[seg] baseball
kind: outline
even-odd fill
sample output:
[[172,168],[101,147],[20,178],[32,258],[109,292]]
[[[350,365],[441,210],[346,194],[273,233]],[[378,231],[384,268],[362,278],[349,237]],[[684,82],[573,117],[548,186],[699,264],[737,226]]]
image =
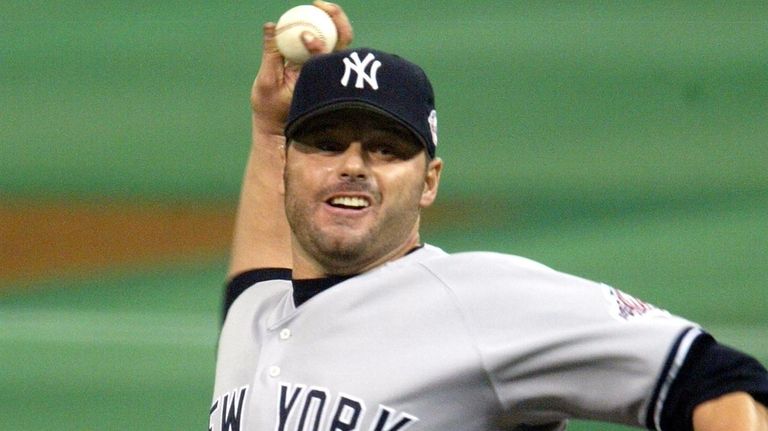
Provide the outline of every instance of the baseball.
[[301,36],[303,32],[310,32],[316,37],[324,41],[326,53],[332,51],[337,41],[337,31],[335,25],[329,15],[321,9],[312,5],[301,5],[290,9],[283,14],[278,21],[276,28],[276,40],[277,46],[282,55],[290,62],[296,64],[303,64],[310,56],[302,41]]

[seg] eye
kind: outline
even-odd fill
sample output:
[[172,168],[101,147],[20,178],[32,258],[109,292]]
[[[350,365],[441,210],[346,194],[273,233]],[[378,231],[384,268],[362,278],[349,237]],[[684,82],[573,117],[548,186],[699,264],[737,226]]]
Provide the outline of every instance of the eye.
[[345,146],[340,142],[333,139],[325,138],[323,139],[318,139],[310,142],[307,144],[319,151],[324,152],[339,152],[343,151]]
[[374,157],[384,160],[406,160],[411,158],[417,154],[420,148],[409,141],[400,139],[382,139],[380,140],[374,140],[368,143],[367,145],[369,153]]
[[395,156],[396,152],[394,146],[390,144],[386,143],[376,143],[370,146],[370,151],[373,153],[380,156]]
[[316,145],[317,148],[324,151],[337,151],[340,147],[338,143],[334,141],[328,140],[321,140],[323,141],[319,141]]

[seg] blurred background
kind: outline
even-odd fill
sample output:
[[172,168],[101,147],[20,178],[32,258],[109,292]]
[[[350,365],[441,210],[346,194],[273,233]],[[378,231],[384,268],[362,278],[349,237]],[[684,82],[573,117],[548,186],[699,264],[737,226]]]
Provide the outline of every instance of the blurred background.
[[[210,403],[221,298],[234,213],[249,143],[249,89],[259,65],[261,25],[300,1],[212,2],[204,1],[4,1],[0,5],[0,388],[0,430],[205,429]],[[424,66],[436,87],[440,136],[439,155],[447,162],[438,204],[425,215],[424,239],[448,250],[494,250],[531,257],[557,269],[605,282],[700,323],[722,340],[768,362],[768,252],[768,9],[763,2],[669,2],[348,1],[343,3],[356,29],[355,45],[393,51]],[[573,430],[622,430],[627,428],[575,422]]]

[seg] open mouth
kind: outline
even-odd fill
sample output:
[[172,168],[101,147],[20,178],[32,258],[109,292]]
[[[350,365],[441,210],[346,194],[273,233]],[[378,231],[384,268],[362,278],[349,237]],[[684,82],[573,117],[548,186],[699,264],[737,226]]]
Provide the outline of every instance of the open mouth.
[[364,209],[370,206],[370,202],[367,198],[361,197],[341,196],[337,196],[332,198],[327,201],[328,204],[336,208],[359,210]]

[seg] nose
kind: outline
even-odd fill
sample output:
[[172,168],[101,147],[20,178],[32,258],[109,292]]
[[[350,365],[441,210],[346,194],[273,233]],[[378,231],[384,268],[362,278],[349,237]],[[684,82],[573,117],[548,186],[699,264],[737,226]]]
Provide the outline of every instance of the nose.
[[342,178],[350,181],[363,180],[367,178],[368,174],[368,168],[363,147],[360,142],[352,142],[341,155],[339,174]]

